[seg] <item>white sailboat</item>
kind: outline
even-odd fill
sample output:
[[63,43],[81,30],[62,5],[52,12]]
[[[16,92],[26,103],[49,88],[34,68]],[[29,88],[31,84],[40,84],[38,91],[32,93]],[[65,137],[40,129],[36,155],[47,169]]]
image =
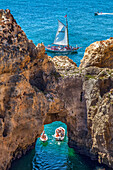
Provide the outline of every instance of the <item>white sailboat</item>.
[[77,50],[81,47],[73,47],[69,45],[68,29],[67,14],[66,17],[66,26],[60,21],[58,19],[58,28],[54,42],[52,45],[48,45],[46,48],[45,46],[46,50],[47,51],[57,53],[73,53],[77,52]]

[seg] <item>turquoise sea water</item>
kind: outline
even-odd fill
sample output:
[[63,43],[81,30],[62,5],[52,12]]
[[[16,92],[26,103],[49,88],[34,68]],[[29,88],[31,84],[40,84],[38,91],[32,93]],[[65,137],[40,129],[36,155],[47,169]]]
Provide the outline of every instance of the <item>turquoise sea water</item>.
[[[103,170],[103,168],[107,168],[105,166],[101,165],[100,165],[96,162],[92,161],[87,157],[78,154],[71,148],[69,148],[67,142],[68,142],[67,131],[67,126],[63,123],[59,121],[60,122],[54,122],[51,124],[49,124],[44,126],[45,132],[48,136],[48,141],[44,143],[38,139],[37,139],[35,147],[35,149],[31,151],[20,159],[16,161],[12,164],[11,170],[54,170]],[[61,126],[65,128],[66,130],[66,135],[64,139],[64,141],[56,141],[52,135],[54,135],[55,131],[56,128],[58,127]]]
[[[65,23],[65,18],[63,17],[67,14],[69,30],[69,41],[72,46],[76,46],[76,44],[82,48],[78,50],[78,53],[69,56],[72,60],[76,62],[79,67],[80,61],[84,54],[85,48],[95,41],[105,40],[113,36],[113,15],[94,16],[94,12],[98,11],[102,12],[113,13],[113,0],[105,1],[107,0],[78,0],[33,0],[0,0],[0,8],[5,9],[9,8],[17,22],[22,28],[26,34],[29,39],[32,39],[35,45],[42,42],[46,45],[51,44],[54,40],[55,35],[57,30],[57,24],[58,26],[57,19],[58,19]],[[55,169],[60,170],[64,169],[69,170],[91,170],[97,168],[98,170],[98,166],[92,161],[89,161],[86,157],[82,157],[79,155],[72,149],[68,147],[67,142],[68,138],[66,137],[64,141],[60,144],[53,139],[52,136],[56,127],[61,123],[55,122],[55,126],[54,124],[49,125],[45,125],[45,129],[49,137],[49,141],[45,144],[41,143],[38,138],[35,149],[33,150],[19,160],[14,163],[11,169],[14,170],[39,170],[37,169],[44,170],[48,169],[50,170]],[[49,52],[48,55],[52,55]]]
[[76,46],[76,44],[81,47],[82,47],[78,52],[77,54],[69,55],[69,57],[79,65],[82,58],[84,54],[85,48],[95,41],[98,41],[108,39],[109,37],[113,37],[113,15],[95,16],[94,17],[94,12],[96,11],[112,13],[113,11],[113,0],[95,0],[97,1],[91,0],[37,0],[17,0],[19,1],[11,0],[0,0],[0,8],[4,9],[9,8],[14,16],[14,17],[19,25],[20,25],[27,35],[29,39],[32,39],[35,44],[36,45],[42,42],[46,45],[53,43],[57,29],[58,23],[57,24],[57,19],[61,20],[64,24],[65,22],[65,18],[63,17],[67,14],[69,30],[69,39],[70,43],[72,46]]

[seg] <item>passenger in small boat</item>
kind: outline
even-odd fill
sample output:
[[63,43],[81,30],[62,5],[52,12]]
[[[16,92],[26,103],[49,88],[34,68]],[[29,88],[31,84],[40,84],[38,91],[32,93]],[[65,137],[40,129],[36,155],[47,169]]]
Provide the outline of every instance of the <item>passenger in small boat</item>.
[[59,137],[59,134],[57,130],[56,133],[56,137]]
[[59,133],[61,133],[61,130],[59,128]]
[[62,130],[61,135],[62,138],[64,136],[64,132]]
[[45,139],[46,139],[45,131],[43,131],[42,134],[42,138]]
[[60,129],[59,132],[59,136],[61,137],[65,136],[64,135],[63,129]]

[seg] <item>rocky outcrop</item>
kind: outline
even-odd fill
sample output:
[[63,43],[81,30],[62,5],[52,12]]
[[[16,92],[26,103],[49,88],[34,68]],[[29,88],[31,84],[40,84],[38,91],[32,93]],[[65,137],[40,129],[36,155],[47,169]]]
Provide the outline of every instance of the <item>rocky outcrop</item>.
[[112,70],[113,66],[113,38],[111,37],[110,39],[102,41],[99,41],[95,42],[88,47],[86,48],[84,56],[82,60],[81,61],[80,68],[85,68],[91,66],[96,66],[102,68],[111,68]]
[[113,136],[111,123],[112,119],[113,107],[112,103],[113,101],[113,92],[112,94],[113,88],[113,70],[109,69],[102,69],[96,68],[95,67],[96,71],[94,71],[94,67],[90,68],[87,69],[88,73],[84,75],[87,79],[88,80],[84,81],[83,87],[85,95],[87,112],[87,123],[88,133],[86,146],[90,147],[89,148],[89,153],[94,155],[93,156],[101,163],[105,163],[109,166],[113,167],[112,160],[112,151],[109,149],[112,148],[112,136]]
[[[66,56],[55,56],[53,59],[45,54],[45,49],[43,44],[40,44],[36,47],[31,40],[28,40],[26,36],[11,14],[9,10],[0,10],[0,169],[3,170],[8,169],[12,160],[21,156],[34,144],[36,139],[41,133],[44,127],[44,124],[59,120],[67,124],[68,131],[69,145],[74,148],[79,152],[87,155],[113,168],[113,146],[113,127],[112,123],[113,103],[113,70],[111,69],[112,63],[112,39],[105,41],[111,43],[98,42],[99,46],[97,49],[95,46],[95,42],[90,48],[88,47],[86,52],[89,51],[87,55],[83,60],[79,68],[77,68],[76,64]],[[106,63],[103,63],[98,60],[104,56],[106,56]],[[91,61],[91,56],[93,55],[96,62]],[[108,68],[98,68],[100,67],[110,67]],[[87,61],[86,58],[90,58]],[[95,53],[93,52],[98,49]]]
[[53,76],[56,72],[53,63],[49,59],[49,58],[45,53],[45,48],[43,44],[38,44],[37,48],[32,41],[28,40],[25,34],[21,28],[16,22],[9,10],[0,10],[0,169],[5,170],[9,165],[11,161],[17,157],[20,157],[34,142],[35,144],[35,139],[39,136],[43,129],[44,122],[47,111],[49,109],[49,105],[47,101],[49,97],[47,98],[45,94],[47,93],[46,90],[51,91],[52,94],[52,87],[54,83],[55,79]]

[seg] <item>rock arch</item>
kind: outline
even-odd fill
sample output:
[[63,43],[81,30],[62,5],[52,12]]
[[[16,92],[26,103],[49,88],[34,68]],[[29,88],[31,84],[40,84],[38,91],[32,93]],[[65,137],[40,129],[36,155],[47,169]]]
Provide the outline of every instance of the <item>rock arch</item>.
[[[57,96],[56,103],[54,99],[53,98],[53,102],[51,102],[52,105],[47,113],[45,118],[44,123],[45,124],[51,123],[55,121],[60,121],[64,122],[67,126],[68,136],[69,140],[69,144],[71,147],[75,147],[79,149],[79,145],[80,146],[80,150],[86,145],[87,135],[88,135],[87,122],[87,117],[86,100],[83,94],[83,83],[81,78],[77,76],[78,77],[74,76],[69,78],[67,78],[63,80],[58,83],[56,88],[57,92]],[[82,95],[82,101],[81,98],[81,93]]]

